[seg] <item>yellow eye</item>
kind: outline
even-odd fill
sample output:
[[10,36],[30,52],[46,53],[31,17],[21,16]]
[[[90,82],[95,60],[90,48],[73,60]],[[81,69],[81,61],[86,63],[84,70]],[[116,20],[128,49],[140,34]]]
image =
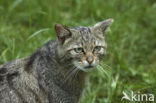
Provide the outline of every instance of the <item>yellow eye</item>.
[[74,48],[74,50],[76,53],[80,53],[84,52],[83,48]]
[[101,49],[101,47],[100,46],[96,46],[93,51],[96,52],[100,51]]

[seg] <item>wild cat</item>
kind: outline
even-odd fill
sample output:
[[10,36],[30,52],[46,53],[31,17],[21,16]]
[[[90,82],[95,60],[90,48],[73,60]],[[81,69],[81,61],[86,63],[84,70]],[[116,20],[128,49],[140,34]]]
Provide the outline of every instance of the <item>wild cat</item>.
[[87,27],[79,27],[69,28],[63,25],[59,24],[55,24],[55,30],[57,34],[57,39],[50,41],[40,48],[33,54],[30,57],[22,59],[18,59],[7,63],[0,66],[0,103],[79,103],[82,93],[84,89],[87,76],[88,72],[92,70],[95,66],[99,64],[100,60],[102,60],[105,53],[106,53],[106,49],[105,34],[108,28],[113,21],[113,19],[108,19],[98,23],[93,26]]

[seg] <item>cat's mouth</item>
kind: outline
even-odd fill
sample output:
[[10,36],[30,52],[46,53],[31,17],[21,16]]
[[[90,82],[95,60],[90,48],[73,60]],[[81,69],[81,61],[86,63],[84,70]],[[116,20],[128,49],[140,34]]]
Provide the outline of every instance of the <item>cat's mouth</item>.
[[75,60],[74,65],[74,66],[81,70],[85,72],[88,72],[92,70],[96,65],[92,64],[81,65],[77,62]]
[[92,70],[95,66],[89,65],[88,66],[80,67],[79,69],[85,72],[88,72]]
[[83,68],[88,69],[90,69],[94,67],[95,66],[90,65]]

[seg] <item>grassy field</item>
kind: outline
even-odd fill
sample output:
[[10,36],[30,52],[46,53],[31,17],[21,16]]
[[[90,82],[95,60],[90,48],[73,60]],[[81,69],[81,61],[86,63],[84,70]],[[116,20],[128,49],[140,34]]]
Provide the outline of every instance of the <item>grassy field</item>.
[[0,0],[0,65],[6,62],[17,58],[21,58],[29,56],[38,48],[48,41],[56,38],[56,34],[54,30],[54,23],[60,23],[65,24],[71,27],[76,26],[84,25],[85,26],[92,25],[97,22],[101,21],[108,18],[114,18],[114,22],[109,33],[107,33],[106,38],[108,45],[107,54],[103,61],[101,65],[105,72],[101,72],[97,70],[94,72],[90,73],[90,77],[84,95],[82,99],[82,103],[129,103],[127,100],[121,101],[122,96],[123,96],[122,92],[124,91],[129,94],[131,90],[137,93],[140,91],[140,93],[148,93],[156,95],[156,4],[155,0],[8,0]]

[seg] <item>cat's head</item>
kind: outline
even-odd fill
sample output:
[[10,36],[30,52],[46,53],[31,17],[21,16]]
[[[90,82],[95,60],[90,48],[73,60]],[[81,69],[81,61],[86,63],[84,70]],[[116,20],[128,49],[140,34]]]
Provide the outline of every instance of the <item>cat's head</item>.
[[79,69],[85,71],[89,71],[94,67],[99,64],[100,60],[102,60],[104,55],[106,52],[106,48],[107,46],[105,40],[105,34],[108,28],[113,21],[113,19],[108,19],[104,21],[98,23],[93,26],[89,27],[83,27],[69,28],[60,24],[56,24],[55,27],[59,43],[58,49],[58,53],[60,57],[60,59],[64,60],[64,62],[66,61],[70,61],[71,65],[72,64]]

